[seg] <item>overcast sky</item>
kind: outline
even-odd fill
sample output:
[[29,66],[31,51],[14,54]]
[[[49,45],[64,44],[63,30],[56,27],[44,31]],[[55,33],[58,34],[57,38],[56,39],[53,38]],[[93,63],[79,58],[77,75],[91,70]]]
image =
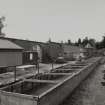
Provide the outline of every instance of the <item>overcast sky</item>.
[[86,36],[93,38],[95,38],[97,40],[101,40],[101,39],[105,32],[105,0],[0,0],[0,16],[5,16],[6,18],[5,24],[7,24],[3,31],[5,32],[7,37],[12,37],[26,39],[34,40],[39,41],[47,41],[50,37],[52,40],[53,41],[58,41],[60,42],[61,40],[66,41],[67,39],[71,39],[71,41],[74,41],[78,39],[78,38],[82,38],[82,39]]

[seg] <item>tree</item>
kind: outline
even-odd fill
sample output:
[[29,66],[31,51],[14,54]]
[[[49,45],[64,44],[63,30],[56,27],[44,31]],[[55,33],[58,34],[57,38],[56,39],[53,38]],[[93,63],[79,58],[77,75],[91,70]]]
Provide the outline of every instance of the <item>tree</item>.
[[82,43],[81,39],[79,38],[77,42],[75,42],[76,47],[77,46],[80,46]]
[[105,36],[103,36],[103,38],[101,42],[100,41],[100,46],[101,48],[105,48]]
[[78,45],[82,43],[81,39],[79,37],[78,41]]
[[95,44],[97,49],[101,49],[101,42],[96,42]]
[[83,46],[84,46],[88,45],[86,44],[89,43],[88,37],[85,37],[85,40],[84,38],[82,42]]
[[75,42],[74,45],[77,46],[78,46],[78,42]]
[[2,33],[2,30],[4,26],[3,21],[5,21],[5,17],[3,15],[0,19],[0,36],[4,36],[6,34]]
[[69,46],[70,45],[72,44],[72,43],[70,39],[68,41]]
[[92,38],[87,41],[94,47],[96,47],[96,43],[95,39],[92,39]]
[[63,40],[61,40],[61,44],[63,44]]

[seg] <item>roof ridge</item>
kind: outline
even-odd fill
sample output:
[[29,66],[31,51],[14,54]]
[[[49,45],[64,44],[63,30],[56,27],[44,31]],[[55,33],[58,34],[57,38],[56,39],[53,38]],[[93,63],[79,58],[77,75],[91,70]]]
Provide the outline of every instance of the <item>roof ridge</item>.
[[16,44],[6,39],[0,39],[0,49],[23,49],[23,48]]

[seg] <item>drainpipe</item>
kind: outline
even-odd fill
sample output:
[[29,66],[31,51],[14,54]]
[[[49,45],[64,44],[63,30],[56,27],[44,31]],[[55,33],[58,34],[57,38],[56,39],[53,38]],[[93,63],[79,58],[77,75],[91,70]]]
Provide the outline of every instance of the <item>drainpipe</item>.
[[37,69],[39,75],[39,57],[37,60]]
[[39,73],[39,60],[37,65],[38,67],[37,66],[38,71],[38,75]]
[[52,63],[52,71],[54,69],[53,62]]

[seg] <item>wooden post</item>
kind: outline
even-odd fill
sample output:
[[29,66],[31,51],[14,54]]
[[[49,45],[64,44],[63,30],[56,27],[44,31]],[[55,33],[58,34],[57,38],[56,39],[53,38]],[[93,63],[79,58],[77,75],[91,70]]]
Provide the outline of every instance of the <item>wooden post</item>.
[[16,66],[14,66],[14,83],[16,80]]
[[52,58],[52,71],[54,68],[54,58]]

